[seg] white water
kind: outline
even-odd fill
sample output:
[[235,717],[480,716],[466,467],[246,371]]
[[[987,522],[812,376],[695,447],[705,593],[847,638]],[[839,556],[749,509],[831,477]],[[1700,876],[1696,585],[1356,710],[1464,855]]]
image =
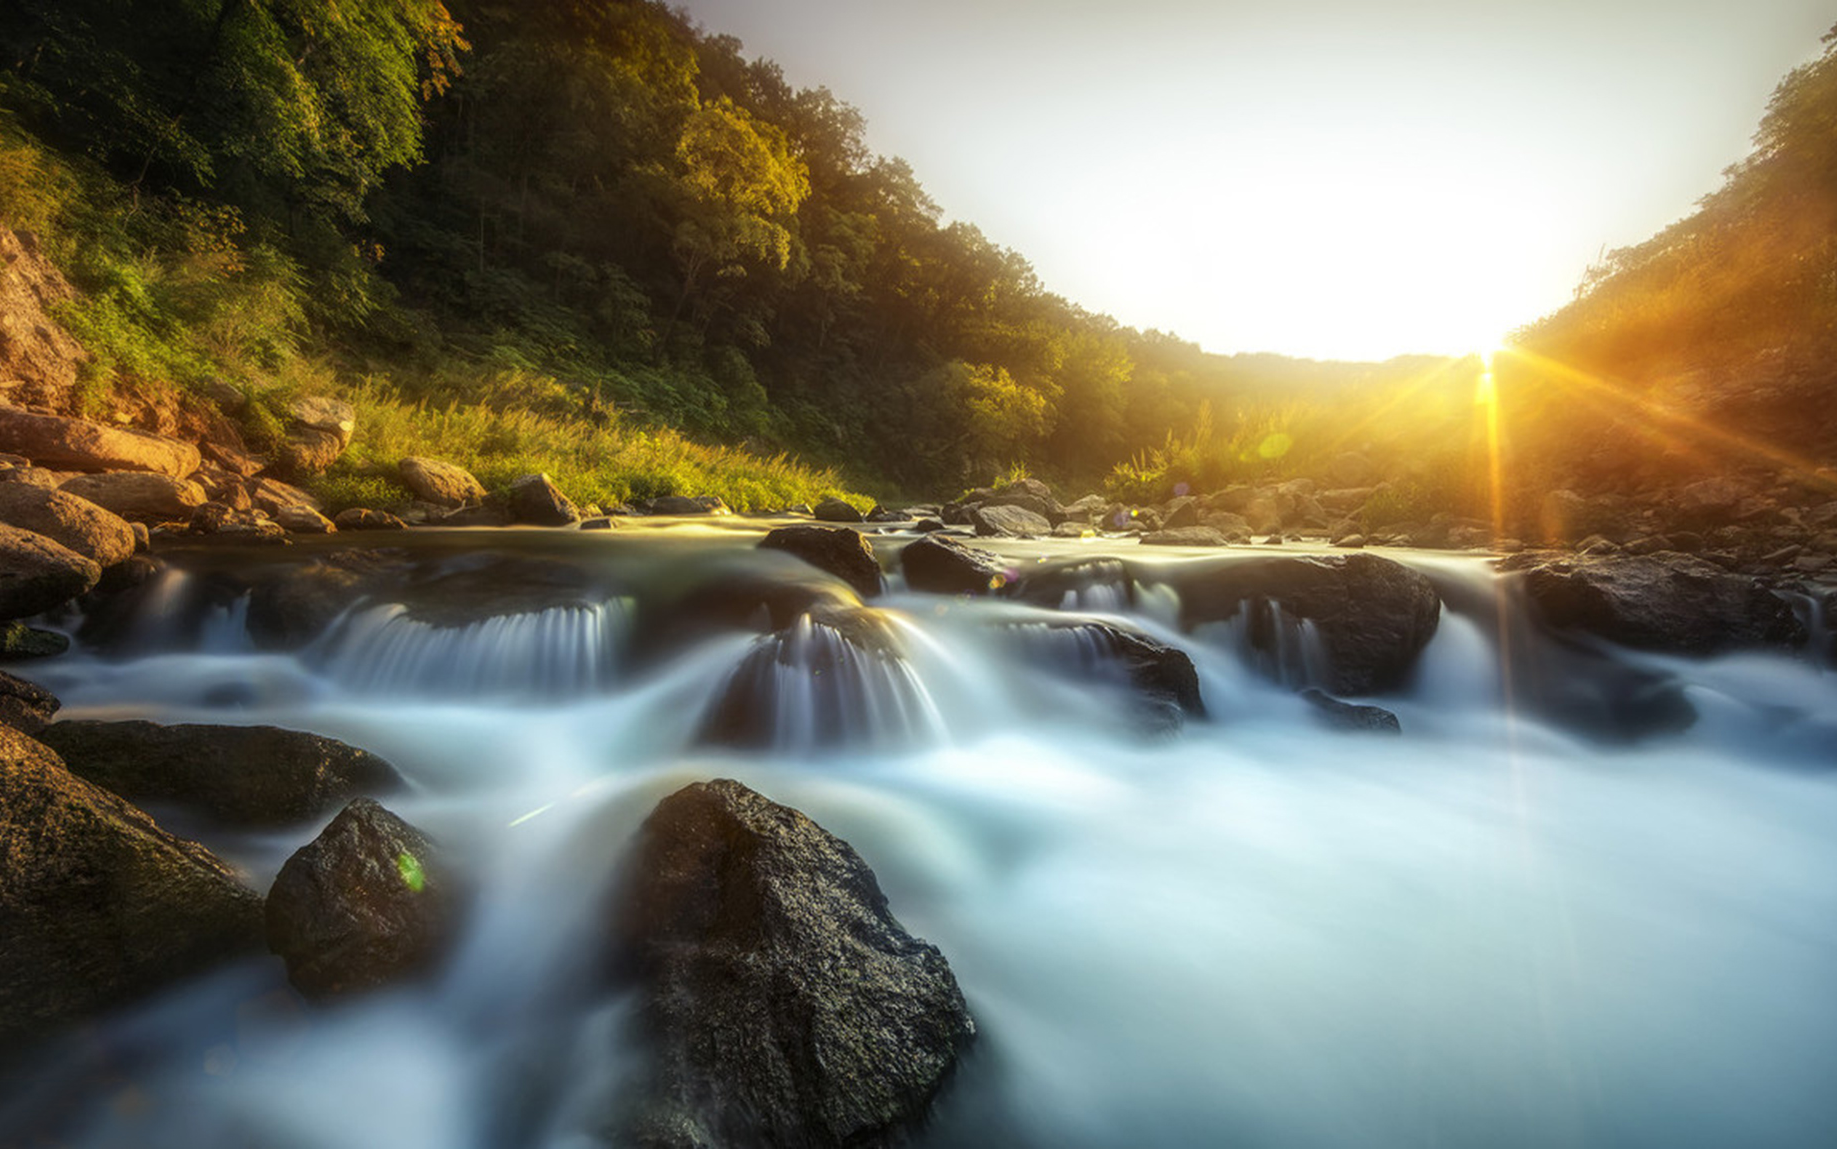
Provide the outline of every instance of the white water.
[[[595,990],[593,928],[626,839],[659,797],[697,778],[735,776],[850,841],[875,869],[898,917],[948,955],[983,1033],[921,1142],[933,1146],[1817,1146],[1837,1138],[1837,680],[1810,665],[1773,656],[1635,661],[1682,677],[1701,716],[1693,731],[1610,751],[1512,706],[1491,620],[1447,612],[1408,692],[1378,701],[1401,715],[1402,738],[1334,735],[1283,685],[1289,666],[1251,667],[1225,635],[1180,636],[1153,585],[1127,621],[1192,653],[1212,717],[1173,738],[1142,739],[1112,686],[1050,671],[1014,626],[1046,617],[1008,604],[951,602],[901,592],[885,605],[907,655],[896,674],[924,734],[890,747],[867,738],[817,753],[802,729],[770,752],[696,750],[701,715],[756,638],[718,636],[623,678],[567,642],[535,655],[536,626],[506,649],[599,677],[543,707],[491,698],[502,683],[454,681],[450,697],[426,698],[428,663],[404,654],[400,678],[321,655],[255,655],[220,635],[214,652],[47,664],[68,713],[275,723],[326,732],[384,754],[416,785],[390,806],[463,854],[486,882],[463,949],[439,983],[311,1015],[278,988],[271,963],[247,963],[117,1020],[105,1071],[81,1055],[0,1118],[44,1123],[53,1097],[67,1143],[93,1147],[284,1145],[301,1149],[589,1146],[635,1059],[621,1031],[624,1003]],[[282,860],[319,826],[211,841],[265,887]],[[1486,592],[1490,576],[1471,562],[1437,571]],[[1066,647],[1061,670],[1094,654]]]

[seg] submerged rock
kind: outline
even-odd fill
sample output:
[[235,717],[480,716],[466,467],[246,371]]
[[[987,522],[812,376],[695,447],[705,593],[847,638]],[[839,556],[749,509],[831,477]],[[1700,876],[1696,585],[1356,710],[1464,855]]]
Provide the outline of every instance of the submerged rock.
[[393,766],[378,756],[324,736],[270,726],[162,725],[148,721],[62,721],[44,728],[39,738],[61,755],[72,772],[135,803],[168,802],[182,805],[228,824],[255,827],[295,824],[316,817],[353,797],[397,790],[404,784]]
[[1349,703],[1333,698],[1316,688],[1306,688],[1299,695],[1313,707],[1327,726],[1336,729],[1352,731],[1401,734],[1401,725],[1396,715],[1390,711],[1377,706]]
[[689,786],[661,801],[640,832],[628,884],[615,916],[621,963],[642,986],[641,1020],[653,1061],[648,1087],[631,1120],[631,1140],[656,1149],[879,1146],[897,1143],[903,1128],[921,1118],[977,1031],[947,961],[937,948],[908,934],[892,916],[872,871],[853,849],[796,810],[777,804],[736,782],[724,779]]
[[370,799],[361,798],[349,803],[315,840],[291,855],[277,877],[264,906],[268,947],[285,961],[290,982],[307,997],[321,999],[379,988],[428,972],[443,955],[454,928],[454,891],[433,844],[415,828]]
[[11,727],[0,725],[0,943],[0,1048],[13,1049],[70,1022],[123,1003],[236,956],[260,950],[261,902],[224,863],[198,844],[172,836],[127,802],[69,773],[53,751]]
[[1560,559],[1534,564],[1523,574],[1526,594],[1540,620],[1553,627],[1578,631],[1639,649],[1706,656],[1740,648],[1803,645],[1807,633],[1789,604],[1753,578],[1732,573],[1703,559],[1670,551],[1648,555],[1609,555]]
[[1015,635],[1046,670],[1081,678],[1112,679],[1126,685],[1145,712],[1146,726],[1165,733],[1178,730],[1186,718],[1206,717],[1196,669],[1186,652],[1119,625],[1088,620],[1070,620],[1014,627]]
[[863,599],[875,597],[881,593],[882,581],[879,563],[865,537],[856,531],[843,527],[790,526],[771,530],[758,545],[763,548],[785,551],[820,569],[835,575],[851,585]]
[[990,552],[968,546],[950,535],[930,534],[907,545],[900,555],[901,566],[909,589],[931,593],[985,595],[1008,582],[1007,562]]

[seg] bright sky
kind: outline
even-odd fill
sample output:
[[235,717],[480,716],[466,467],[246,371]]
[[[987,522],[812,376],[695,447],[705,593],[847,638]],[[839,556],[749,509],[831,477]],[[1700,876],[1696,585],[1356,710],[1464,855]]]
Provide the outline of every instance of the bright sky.
[[1791,67],[1814,58],[1836,15],[1823,0],[1137,0],[681,0],[698,23],[780,63],[794,85],[824,86],[865,113],[874,150],[904,157],[950,218],[967,220],[1029,259],[1049,289],[1134,327],[1170,330],[1215,352],[1270,351],[1324,358],[1383,358],[1403,352],[1463,353],[1562,304],[1601,251],[1640,241],[1687,212],[1744,155],[1772,88]]

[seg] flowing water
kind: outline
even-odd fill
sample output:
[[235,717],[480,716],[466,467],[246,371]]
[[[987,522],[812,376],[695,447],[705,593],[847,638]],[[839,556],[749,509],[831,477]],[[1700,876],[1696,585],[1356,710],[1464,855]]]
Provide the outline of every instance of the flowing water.
[[[757,530],[734,524],[582,533],[492,532],[419,536],[356,602],[294,650],[259,640],[259,576],[302,566],[315,554],[181,557],[128,616],[86,626],[83,652],[33,669],[75,716],[290,725],[381,752],[413,783],[387,804],[460,855],[479,887],[463,946],[435,983],[309,1012],[282,987],[272,959],[234,966],[123,1014],[6,1090],[0,1129],[75,1147],[592,1147],[640,1061],[624,1033],[630,1002],[604,988],[597,930],[629,835],[660,797],[691,781],[727,775],[807,813],[866,857],[906,927],[944,950],[982,1031],[919,1141],[922,1146],[1813,1146],[1837,1144],[1837,681],[1813,662],[1766,654],[1689,661],[1546,642],[1530,631],[1507,585],[1481,559],[1401,555],[1435,580],[1447,605],[1409,686],[1377,701],[1401,717],[1402,737],[1335,733],[1295,691],[1321,673],[1313,625],[1272,612],[1179,631],[1179,570],[1232,558],[1138,554],[1113,542],[1009,545],[1017,574],[1062,557],[1129,556],[1041,586],[1044,606],[891,592],[863,613],[845,587],[783,555],[751,551]],[[1181,646],[1196,662],[1208,717],[1152,724],[1076,617],[1108,621]],[[186,824],[262,888],[320,825],[256,834]],[[427,608],[462,576],[486,605],[532,561],[553,573],[539,595],[458,617]],[[1625,729],[1620,699],[1686,701],[1695,723]]]

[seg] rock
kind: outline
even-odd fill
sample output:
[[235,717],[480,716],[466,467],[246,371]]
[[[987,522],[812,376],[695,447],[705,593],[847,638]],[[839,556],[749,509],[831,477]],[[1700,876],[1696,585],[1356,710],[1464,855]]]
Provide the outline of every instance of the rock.
[[822,522],[855,523],[864,521],[861,512],[851,504],[838,498],[827,498],[817,504],[812,513],[817,520]]
[[1066,518],[1086,523],[1090,523],[1099,518],[1108,504],[1102,496],[1091,493],[1062,508]]
[[1683,524],[1704,527],[1725,525],[1736,520],[1741,505],[1752,492],[1743,484],[1727,477],[1715,477],[1689,484],[1678,490],[1675,502],[1676,512]]
[[1009,582],[1008,562],[989,552],[968,546],[948,535],[930,534],[907,545],[900,555],[901,568],[909,589],[931,593],[983,595]]
[[1307,683],[1337,695],[1362,695],[1400,688],[1439,624],[1440,597],[1426,576],[1376,554],[1323,556],[1260,555],[1243,561],[1185,567],[1172,576],[1181,593],[1181,626],[1186,630],[1203,623],[1234,619],[1249,605],[1252,647],[1272,653],[1283,636],[1275,633],[1267,604],[1279,605],[1283,619],[1312,622],[1327,661],[1320,681]]
[[345,445],[336,433],[310,428],[299,428],[290,432],[278,446],[272,471],[289,479],[302,479],[324,474],[340,456]]
[[249,634],[260,648],[272,650],[295,650],[323,634],[337,617],[359,600],[376,583],[396,572],[393,557],[370,550],[338,551],[305,565],[286,569],[278,577],[259,583],[251,593],[247,624]]
[[513,519],[517,522],[540,526],[566,526],[578,521],[582,517],[572,501],[556,487],[546,474],[537,473],[521,476],[509,486],[509,505]]
[[419,499],[440,506],[454,508],[482,501],[486,496],[485,488],[470,472],[454,464],[425,457],[410,456],[399,461],[398,470],[403,482]]
[[657,515],[694,515],[731,513],[722,500],[714,496],[689,497],[670,495],[651,499],[646,513]]
[[196,482],[148,472],[119,471],[107,473],[79,475],[65,481],[60,488],[64,493],[82,498],[123,518],[152,523],[189,521],[194,509],[207,501],[205,491]]
[[495,528],[509,526],[515,521],[509,508],[499,500],[488,499],[485,503],[457,508],[428,521],[433,525],[456,527],[490,527]]
[[0,484],[0,522],[44,536],[106,568],[123,561],[136,552],[135,533],[123,519],[87,500],[66,492],[25,484]]
[[0,624],[0,660],[13,661],[55,656],[67,652],[70,643],[68,637],[60,633],[27,626],[20,622],[13,621]]
[[983,501],[980,506],[984,511],[1000,507],[1013,507],[1025,510],[1043,519],[1050,525],[1055,525],[1066,517],[1064,510],[1050,495],[1041,495],[1044,485],[1034,480],[1023,480],[1019,483],[1009,485]]
[[1215,531],[1224,536],[1228,541],[1249,538],[1251,533],[1249,521],[1241,515],[1226,511],[1207,511],[1200,514],[1200,525]]
[[1366,455],[1355,452],[1346,452],[1337,456],[1327,465],[1325,473],[1329,481],[1339,488],[1353,488],[1370,485],[1379,478],[1379,472]]
[[1192,496],[1182,496],[1172,500],[1163,508],[1162,519],[1163,530],[1177,530],[1201,525],[1200,517],[1202,509],[1197,498]]
[[1004,589],[1008,597],[1046,608],[1117,614],[1128,613],[1136,606],[1136,584],[1133,574],[1125,563],[1115,558],[1087,558],[1030,566]]
[[1396,714],[1381,707],[1349,703],[1333,698],[1316,688],[1309,687],[1301,691],[1300,696],[1314,707],[1317,713],[1328,727],[1341,730],[1397,734],[1401,734],[1401,726]]
[[396,791],[404,783],[393,767],[378,756],[327,737],[270,726],[164,725],[143,721],[80,721],[61,721],[45,728],[39,738],[63,758],[71,772],[136,804],[172,803],[203,813],[223,823],[243,827],[270,827],[296,824],[318,817],[353,797]]
[[942,521],[936,518],[923,518],[916,521],[912,529],[916,533],[927,534],[945,530],[946,526]]
[[617,524],[614,519],[608,516],[599,516],[583,520],[580,525],[582,530],[610,530],[615,528]]
[[1140,542],[1146,545],[1175,546],[1200,546],[1213,547],[1227,545],[1228,540],[1220,531],[1208,526],[1190,526],[1178,528],[1160,530],[1143,535]]
[[68,1023],[118,1005],[237,956],[260,949],[261,903],[227,866],[198,844],[170,835],[129,803],[70,774],[51,750],[9,726],[0,726],[0,927],[7,959],[0,963],[0,1048],[15,1049]]
[[1332,539],[1331,545],[1342,548],[1357,549],[1365,547],[1368,542],[1365,535],[1358,533],[1347,533]]
[[88,353],[54,318],[60,306],[74,301],[77,295],[58,268],[45,256],[34,234],[0,226],[0,401],[21,405],[63,406],[76,392],[80,367],[91,359]]
[[1789,604],[1753,578],[1731,573],[1703,559],[1668,551],[1649,555],[1617,555],[1548,561],[1531,566],[1524,574],[1525,594],[1545,625],[1591,634],[1626,646],[1670,653],[1709,655],[1739,648],[1802,645],[1807,634]]
[[29,485],[54,490],[71,475],[67,472],[54,471],[46,468],[25,465],[0,468],[0,483]]
[[275,523],[286,532],[300,534],[333,534],[337,529],[333,522],[312,508],[301,505],[291,505],[280,508],[274,515]]
[[1034,537],[1051,535],[1052,524],[1045,516],[1018,506],[984,504],[971,509],[969,513],[977,534],[984,537]]
[[1041,653],[1052,659],[1053,667],[1081,675],[1119,673],[1146,708],[1150,726],[1162,730],[1177,730],[1187,717],[1204,718],[1206,714],[1195,667],[1187,653],[1140,633],[1107,623],[1074,621],[1046,625],[1046,635],[1077,635],[1075,645],[1049,644]]
[[872,871],[852,848],[797,811],[774,803],[736,782],[724,779],[689,786],[661,801],[641,829],[615,920],[619,962],[641,986],[640,1023],[651,1047],[651,1071],[629,1140],[658,1149],[785,1146],[827,1147],[887,1145],[923,1116],[977,1032],[945,957],[933,946],[909,935],[892,916]]
[[406,525],[402,520],[393,514],[368,508],[352,507],[339,512],[333,520],[337,529],[354,531],[375,530],[398,530],[405,529]]
[[433,844],[419,831],[369,798],[351,801],[315,840],[291,855],[269,891],[265,909],[267,946],[285,961],[290,982],[308,998],[323,999],[379,988],[427,973],[437,964],[454,932],[455,892]]
[[132,471],[158,474],[181,480],[199,468],[202,459],[196,446],[134,430],[108,426],[82,419],[30,413],[13,407],[0,407],[0,449],[27,457],[37,466],[84,472]]
[[316,510],[323,510],[320,501],[304,491],[269,476],[261,476],[247,485],[247,492],[255,507],[274,517],[283,509],[290,506],[303,506]]
[[879,563],[865,537],[858,532],[844,527],[830,528],[800,525],[774,529],[758,544],[761,548],[782,550],[849,583],[864,600],[881,594],[882,580]]
[[334,455],[350,445],[354,433],[356,412],[351,405],[340,400],[322,396],[297,397],[289,402],[286,409],[287,417],[300,428],[331,435],[336,444]]
[[85,593],[96,585],[102,573],[98,564],[41,535],[0,523],[0,619],[14,619],[32,616],[54,608]]
[[877,504],[865,517],[865,521],[872,523],[888,523],[905,522],[915,517],[909,513],[891,509]]
[[41,686],[0,671],[0,722],[30,736],[36,736],[54,717],[61,704],[57,698]]

